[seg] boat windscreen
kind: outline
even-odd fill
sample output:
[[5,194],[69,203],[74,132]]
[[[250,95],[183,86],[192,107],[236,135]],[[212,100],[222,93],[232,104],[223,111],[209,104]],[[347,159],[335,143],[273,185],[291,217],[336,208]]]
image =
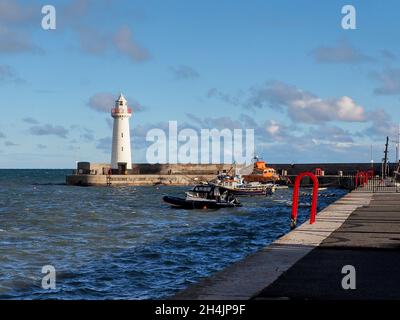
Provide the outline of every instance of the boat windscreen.
[[192,190],[195,192],[202,192],[209,193],[211,191],[211,187],[209,186],[197,186]]

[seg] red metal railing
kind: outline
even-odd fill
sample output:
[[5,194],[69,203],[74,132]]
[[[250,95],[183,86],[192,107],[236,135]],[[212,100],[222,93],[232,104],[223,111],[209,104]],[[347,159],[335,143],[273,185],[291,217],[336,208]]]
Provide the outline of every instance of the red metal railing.
[[360,171],[356,173],[355,181],[355,185],[356,189],[359,185],[363,185],[367,184],[368,181],[370,177],[371,173],[367,173],[363,171]]
[[369,180],[373,178],[374,176],[374,171],[373,169],[369,169],[366,173],[367,175],[367,179]]
[[312,200],[310,218],[310,224],[313,224],[315,221],[317,208],[318,190],[318,179],[313,173],[309,172],[303,172],[298,175],[295,180],[293,192],[292,210],[291,217],[291,228],[293,229],[296,227],[297,219],[298,204],[299,200],[299,195],[300,183],[303,177],[307,176],[311,178],[313,182],[313,187]]
[[132,113],[132,109],[131,108],[127,108],[127,112],[125,109],[121,108],[112,108],[111,111],[112,114],[122,114],[126,113],[130,114]]

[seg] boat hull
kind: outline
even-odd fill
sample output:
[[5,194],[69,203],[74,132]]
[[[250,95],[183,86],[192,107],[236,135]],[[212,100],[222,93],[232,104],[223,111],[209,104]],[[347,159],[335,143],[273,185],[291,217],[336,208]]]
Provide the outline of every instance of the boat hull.
[[241,207],[242,205],[238,203],[224,202],[211,201],[191,200],[187,200],[182,198],[169,196],[164,196],[163,201],[177,207],[188,209],[209,209],[207,208],[214,209],[224,208],[237,207]]
[[266,191],[264,190],[247,190],[249,191],[243,190],[233,189],[229,189],[231,193],[237,196],[250,196],[261,195],[265,196],[266,195]]
[[222,186],[219,188],[227,190],[232,194],[236,196],[260,196],[258,195],[264,196],[271,193],[272,192],[272,188],[268,187],[262,188],[253,188],[255,189],[248,188],[233,188]]

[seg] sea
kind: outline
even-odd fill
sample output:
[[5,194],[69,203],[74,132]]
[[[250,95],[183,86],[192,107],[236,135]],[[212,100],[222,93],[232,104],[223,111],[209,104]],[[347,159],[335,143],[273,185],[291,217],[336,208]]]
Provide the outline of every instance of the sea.
[[[135,187],[82,187],[65,185],[65,176],[71,174],[73,170],[0,170],[0,299],[161,299],[170,297],[177,292],[262,248],[290,230],[291,189],[279,190],[272,196],[240,197],[243,207],[214,210],[192,210],[174,209],[161,200],[164,195],[184,196],[189,187],[157,186]],[[339,189],[322,190],[318,205],[319,211],[344,195],[347,191]],[[299,201],[305,205],[299,208],[299,225],[309,217],[310,190],[303,190],[306,194]],[[46,287],[49,266],[54,270],[55,280],[53,288]]]

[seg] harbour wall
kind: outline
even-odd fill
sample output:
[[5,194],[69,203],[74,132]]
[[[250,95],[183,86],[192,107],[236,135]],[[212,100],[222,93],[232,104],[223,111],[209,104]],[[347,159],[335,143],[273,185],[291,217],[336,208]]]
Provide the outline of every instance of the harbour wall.
[[[106,163],[101,163],[79,162],[76,169],[73,174],[66,177],[66,183],[70,185],[90,186],[125,185],[153,185],[157,184],[172,185],[192,185],[201,182],[206,182],[213,179],[219,174],[229,172],[233,173],[234,165],[230,164],[132,164],[132,169],[121,172],[117,169],[111,169],[111,165]],[[352,189],[351,183],[352,179],[345,176],[348,175],[354,175],[358,171],[365,171],[371,168],[371,163],[312,163],[308,164],[267,164],[272,167],[280,174],[284,171],[287,176],[291,178],[301,172],[307,171],[314,172],[317,167],[324,171],[324,176],[319,176],[320,185],[333,186],[338,186]],[[374,164],[373,167],[377,174],[381,169],[381,164]],[[303,179],[302,185],[310,184],[308,180]],[[390,164],[390,172],[394,170],[394,164]],[[243,165],[236,165],[237,170],[245,166]],[[339,176],[340,171],[345,177]]]
[[[132,169],[126,170],[126,175],[174,175],[172,174],[181,175],[215,175],[221,172],[226,172],[233,168],[234,164],[156,164],[141,163],[137,164],[132,164]],[[111,165],[107,163],[78,162],[77,169],[75,173],[80,174],[102,175],[106,175],[110,173],[115,174],[119,174],[118,169],[111,169]],[[236,165],[236,168],[240,168],[244,165]]]
[[[343,174],[350,175],[355,175],[359,171],[366,171],[373,168],[376,173],[379,173],[381,169],[381,163],[375,163],[371,165],[371,163],[319,163],[297,164],[275,164],[269,163],[268,166],[273,167],[280,174],[282,170],[286,170],[288,175],[297,175],[302,172],[308,171],[310,172],[314,172],[316,168],[321,168],[324,172],[325,175],[338,175],[339,171],[343,171]],[[391,173],[394,171],[397,164],[392,163],[388,165]]]
[[166,185],[192,185],[197,183],[210,181],[215,178],[215,175],[161,175],[147,174],[125,175],[97,175],[75,174],[66,177],[66,182],[68,185],[85,186],[120,186],[124,185],[139,186],[150,186],[159,184]]
[[[98,186],[127,185],[142,186],[159,184],[168,185],[192,185],[197,183],[210,181],[216,177],[219,173],[227,172],[233,168],[233,164],[132,164],[132,169],[121,172],[117,169],[111,169],[111,165],[106,163],[101,163],[79,162],[76,169],[73,174],[66,177],[66,183],[70,185],[87,186]],[[243,167],[238,164],[237,168]]]
[[[214,274],[199,281],[169,298],[173,300],[246,300],[254,298],[264,289],[273,283],[298,262],[317,248],[334,232],[343,225],[349,216],[357,209],[370,203],[373,194],[352,191],[319,212],[315,224],[309,224],[309,219],[298,227],[258,251]],[[293,283],[294,287],[300,287],[302,283]],[[318,269],[319,261],[315,261],[314,266]],[[277,299],[289,299],[283,296]],[[341,251],[337,250],[339,256]],[[311,274],[315,273],[310,269]]]
[[[243,168],[245,165],[221,164],[153,164],[141,163],[139,164],[132,164],[132,170],[127,170],[127,175],[154,174],[164,175],[179,174],[185,174],[202,175],[217,174],[224,171],[227,172],[235,166],[238,169]],[[316,168],[322,169],[325,173],[325,175],[337,175],[340,170],[345,174],[351,175],[356,174],[357,171],[366,171],[373,168],[375,172],[380,172],[382,164],[378,163],[371,165],[371,163],[330,163],[282,164],[268,163],[267,165],[273,168],[280,174],[284,169],[288,175],[296,175],[302,172],[307,171],[314,172]],[[107,174],[111,169],[111,165],[107,163],[101,163],[79,162],[77,168],[77,173],[84,174],[97,174],[95,175]],[[391,173],[395,168],[396,164],[392,163],[388,165]]]

